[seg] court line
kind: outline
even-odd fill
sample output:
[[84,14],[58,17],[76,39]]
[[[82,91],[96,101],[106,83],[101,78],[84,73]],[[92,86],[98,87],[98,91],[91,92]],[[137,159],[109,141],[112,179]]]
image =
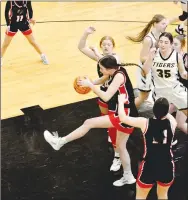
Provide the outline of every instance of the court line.
[[[113,22],[128,23],[149,23],[145,21],[135,21],[119,20],[94,20],[90,19],[92,20],[63,20],[55,21],[57,20],[53,21],[38,21],[35,23],[64,23],[79,22]],[[6,24],[1,24],[1,26],[6,26]],[[172,25],[178,25],[176,24],[169,24]]]

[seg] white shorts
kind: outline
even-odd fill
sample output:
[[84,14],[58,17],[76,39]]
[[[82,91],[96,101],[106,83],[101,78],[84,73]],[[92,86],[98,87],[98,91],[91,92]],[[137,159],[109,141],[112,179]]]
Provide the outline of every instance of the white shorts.
[[178,83],[175,87],[171,88],[162,88],[158,89],[154,88],[153,95],[154,101],[161,97],[162,97],[166,98],[169,102],[170,103],[174,104],[179,110],[186,110],[188,107],[187,96],[188,98],[187,88],[185,87],[180,83]]
[[[143,77],[141,73],[141,69],[139,68],[138,67],[137,74],[137,88],[141,91],[146,92],[150,92],[151,90],[151,71],[148,73],[146,77]],[[140,65],[141,67],[141,64]]]

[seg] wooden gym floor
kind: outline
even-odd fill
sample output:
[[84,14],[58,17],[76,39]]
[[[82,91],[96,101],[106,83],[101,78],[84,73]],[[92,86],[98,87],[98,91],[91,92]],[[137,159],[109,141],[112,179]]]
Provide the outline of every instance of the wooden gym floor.
[[[1,126],[2,187],[2,199],[11,200],[89,200],[117,200],[135,200],[135,184],[125,186],[117,188],[111,184],[122,176],[122,169],[118,174],[113,174],[109,171],[113,158],[112,146],[107,144],[107,133],[105,129],[93,129],[83,138],[66,145],[59,152],[55,151],[45,141],[43,135],[44,130],[58,131],[60,136],[64,136],[82,124],[85,119],[100,115],[94,94],[80,95],[75,92],[72,85],[75,77],[86,74],[93,78],[97,78],[96,67],[96,62],[92,61],[78,51],[77,44],[85,28],[89,26],[95,26],[97,30],[95,34],[89,37],[89,43],[97,46],[101,36],[110,35],[116,40],[116,51],[125,62],[138,62],[140,45],[132,44],[125,39],[126,35],[134,35],[142,29],[145,24],[154,14],[159,13],[171,17],[180,13],[180,8],[172,3],[138,3],[134,2],[124,3],[88,3],[66,3],[56,2],[54,3],[33,3],[34,17],[38,22],[33,28],[34,36],[49,58],[51,64],[47,67],[40,62],[40,58],[19,32],[16,36],[5,54],[3,66],[1,70],[2,80],[1,94],[2,102],[1,115],[2,119]],[[176,179],[169,192],[169,200],[188,200],[188,194],[187,190],[188,168],[187,156],[188,152],[188,141],[186,135],[177,130],[175,134],[179,143],[173,147],[174,158],[176,167]],[[127,145],[131,158],[133,175],[137,176],[139,162],[143,152],[143,143],[141,134],[139,129],[135,129],[135,132],[131,135]],[[135,87],[135,69],[128,68],[128,72]],[[154,187],[149,194],[148,200],[158,200]],[[151,106],[144,105],[145,110],[150,108],[149,112],[140,113],[140,116],[151,117]],[[1,5],[1,25],[5,24],[4,17],[4,3]],[[5,26],[1,26],[1,42],[4,38]],[[173,30],[175,26],[170,26],[168,30]]]
[[[97,29],[96,33],[89,37],[89,44],[97,46],[101,37],[105,35],[110,35],[115,39],[116,45],[116,51],[124,62],[133,62],[138,63],[140,44],[133,44],[125,39],[126,35],[136,35],[152,17],[155,14],[160,13],[168,17],[172,17],[179,14],[181,11],[180,7],[170,2],[157,3],[139,2],[127,2],[123,3],[113,2],[73,2],[69,3],[65,2],[33,2],[34,17],[37,21],[36,25],[32,27],[36,40],[42,48],[48,57],[50,62],[49,66],[43,65],[40,61],[40,57],[26,40],[21,33],[17,33],[6,53],[3,60],[3,66],[1,69],[2,76],[1,85],[1,117],[4,119],[24,114],[20,109],[38,105],[45,109],[67,104],[95,97],[93,93],[86,95],[80,95],[75,92],[72,85],[74,78],[80,75],[88,75],[92,78],[97,78],[96,67],[96,63],[82,54],[77,47],[78,42],[85,28],[89,26],[93,26]],[[4,38],[5,26],[4,12],[5,2],[1,3],[1,44]],[[135,69],[127,69],[134,85],[136,87],[135,73]],[[175,26],[170,26],[167,30],[173,30]]]

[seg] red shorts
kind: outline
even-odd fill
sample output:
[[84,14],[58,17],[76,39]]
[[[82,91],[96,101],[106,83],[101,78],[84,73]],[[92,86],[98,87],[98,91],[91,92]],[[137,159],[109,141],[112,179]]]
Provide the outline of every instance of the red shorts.
[[[132,134],[133,130],[134,132],[134,127],[132,127],[121,122],[117,114],[113,111],[108,111],[109,118],[114,127],[115,128],[119,131],[129,134]],[[125,108],[125,112],[127,116],[128,115],[129,117],[130,109],[131,108]]]
[[108,104],[105,102],[100,98],[99,99],[98,97],[97,102],[99,106],[104,108],[108,108]]

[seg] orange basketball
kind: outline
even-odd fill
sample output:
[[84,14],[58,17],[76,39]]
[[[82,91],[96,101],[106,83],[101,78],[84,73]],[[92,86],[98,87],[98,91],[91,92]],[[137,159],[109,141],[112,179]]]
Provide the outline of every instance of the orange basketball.
[[77,83],[77,82],[79,78],[78,76],[74,81],[74,85],[73,83],[75,91],[80,94],[86,94],[90,92],[92,90],[88,87],[79,86]]

